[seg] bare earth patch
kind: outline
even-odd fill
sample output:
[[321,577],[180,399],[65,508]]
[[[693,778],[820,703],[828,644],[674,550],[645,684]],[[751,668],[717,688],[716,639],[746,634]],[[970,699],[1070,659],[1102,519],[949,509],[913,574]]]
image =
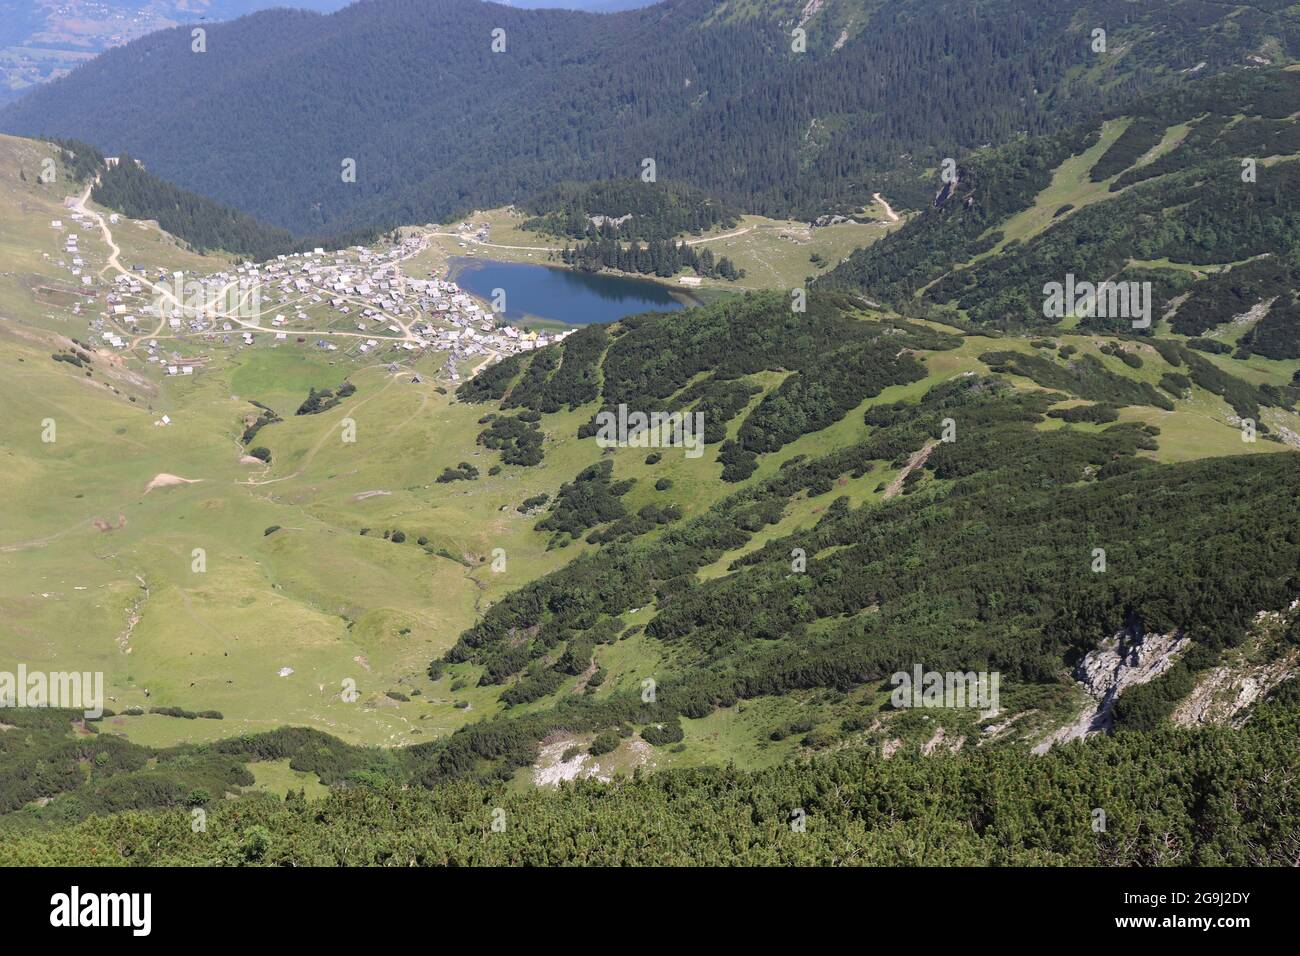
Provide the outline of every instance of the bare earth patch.
[[145,489],[145,494],[157,488],[183,484],[196,483],[202,481],[202,479],[189,479],[167,473],[159,473],[149,482]]
[[[576,736],[553,734],[544,740],[537,760],[532,767],[534,784],[538,786],[554,786],[564,781],[588,778],[594,778],[602,782],[610,782],[616,772],[630,771],[632,767],[653,766],[652,758],[653,748],[643,740],[636,738],[623,741],[615,751],[597,758],[584,750],[594,736],[590,734]],[[582,750],[565,762],[564,753],[573,746]]]
[[907,463],[897,476],[890,482],[883,494],[883,499],[890,499],[900,492],[907,477],[914,470],[924,465],[936,445],[935,441],[929,441],[922,448],[912,454]]
[[900,218],[894,211],[886,199],[878,191],[872,196],[883,208],[888,219],[892,222],[897,222]]

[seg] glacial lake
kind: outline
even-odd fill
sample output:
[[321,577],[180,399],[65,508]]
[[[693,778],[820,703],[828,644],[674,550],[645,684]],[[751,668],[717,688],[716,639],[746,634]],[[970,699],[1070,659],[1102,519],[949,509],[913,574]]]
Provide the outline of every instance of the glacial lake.
[[505,319],[516,324],[539,320],[568,325],[581,325],[612,322],[626,316],[651,311],[674,311],[698,303],[685,291],[679,292],[659,283],[616,275],[584,273],[551,266],[498,261],[473,257],[453,257],[450,261],[450,278],[468,293],[491,302],[495,288],[505,290]]

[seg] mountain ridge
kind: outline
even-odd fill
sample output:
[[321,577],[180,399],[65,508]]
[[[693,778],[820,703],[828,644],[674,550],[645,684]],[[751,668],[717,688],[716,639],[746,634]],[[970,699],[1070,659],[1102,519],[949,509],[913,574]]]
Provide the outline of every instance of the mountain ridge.
[[[210,28],[208,54],[190,54],[187,31],[162,31],[109,53],[0,113],[0,129],[82,138],[105,150],[127,150],[168,179],[299,233],[429,221],[522,198],[568,179],[601,179],[640,174],[643,157],[655,158],[660,176],[684,180],[750,212],[811,217],[826,211],[852,211],[880,190],[913,209],[926,201],[918,175],[945,157],[1080,118],[1207,62],[1204,70],[1231,69],[1262,49],[1274,60],[1289,61],[1299,47],[1300,27],[1277,11],[1214,7],[1178,0],[1138,9],[1117,0],[1092,0],[1076,11],[1037,18],[1032,0],[983,0],[975,7],[942,0],[831,3],[812,14],[807,54],[790,51],[799,4],[720,6],[708,0],[676,0],[608,16],[553,10],[527,11],[481,3],[367,0],[325,17],[293,11],[266,12]],[[1109,57],[1090,52],[1086,23],[1114,17]],[[821,18],[858,18],[852,35],[817,34]],[[357,181],[343,183],[339,168],[346,158],[357,161]],[[169,103],[161,109],[140,89],[167,88]],[[506,30],[506,52],[492,53],[492,29]],[[714,144],[707,157],[689,146],[703,137]]]

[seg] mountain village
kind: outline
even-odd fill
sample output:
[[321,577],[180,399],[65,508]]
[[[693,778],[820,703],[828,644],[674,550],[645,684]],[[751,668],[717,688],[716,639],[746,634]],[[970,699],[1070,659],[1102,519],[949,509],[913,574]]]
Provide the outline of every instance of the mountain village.
[[[84,314],[102,301],[103,308],[90,318],[88,345],[136,354],[168,375],[191,375],[208,361],[205,351],[189,347],[196,343],[246,348],[264,345],[314,348],[362,359],[382,358],[396,364],[431,350],[447,354],[443,372],[453,384],[461,379],[457,364],[483,358],[475,367],[561,340],[574,330],[538,331],[499,323],[487,304],[464,292],[455,282],[431,272],[423,279],[405,275],[401,264],[424,250],[427,238],[415,234],[381,251],[361,246],[330,252],[321,249],[278,256],[263,263],[246,262],[222,271],[199,276],[140,265],[123,266],[101,293],[84,257],[78,234],[97,229],[97,216],[69,209],[70,227],[58,218],[49,223],[60,235],[58,265],[80,280],[82,296],[90,301],[73,305],[72,314]],[[112,213],[106,223],[117,226],[120,216]]]

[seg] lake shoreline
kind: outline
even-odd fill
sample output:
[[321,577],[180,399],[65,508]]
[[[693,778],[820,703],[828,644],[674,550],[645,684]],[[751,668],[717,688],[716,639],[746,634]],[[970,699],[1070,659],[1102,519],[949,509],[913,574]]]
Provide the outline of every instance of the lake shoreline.
[[[482,283],[474,283],[471,277],[478,272],[492,270],[499,276],[513,272],[518,277],[543,277],[544,273],[531,270],[542,270],[563,278],[567,285],[562,288],[552,287],[549,291],[553,296],[562,291],[574,296],[573,286],[583,287],[578,297],[591,300],[584,303],[586,320],[561,317],[553,313],[566,311],[564,306],[547,309],[551,314],[535,311],[533,298],[546,298],[548,291],[537,287],[524,290],[525,307],[518,309],[507,308],[505,315],[513,323],[535,328],[570,328],[590,324],[608,324],[630,315],[659,311],[675,311],[703,306],[705,300],[688,290],[656,279],[606,270],[587,272],[557,263],[524,263],[487,257],[461,255],[449,257],[446,276],[468,294],[490,306],[490,296]],[[611,306],[597,307],[596,299],[621,301],[625,299],[635,304],[627,307]]]

